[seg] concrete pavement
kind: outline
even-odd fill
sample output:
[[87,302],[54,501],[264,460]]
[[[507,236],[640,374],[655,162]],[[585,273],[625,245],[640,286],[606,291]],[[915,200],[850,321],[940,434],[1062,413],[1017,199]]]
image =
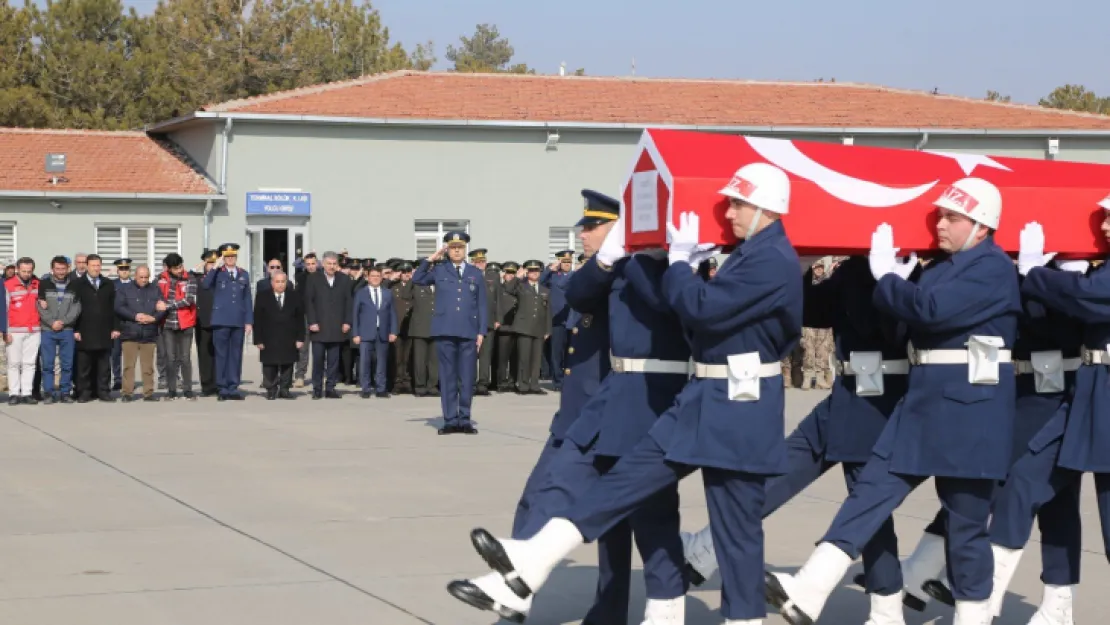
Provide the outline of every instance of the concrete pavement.
[[[244,401],[105,404],[0,407],[0,623],[27,625],[316,625],[490,624],[497,619],[459,603],[443,591],[447,581],[487,571],[469,544],[468,531],[478,524],[507,534],[518,493],[542,444],[558,396],[477,398],[474,410],[481,435],[437,437],[439,399],[405,397],[363,400],[349,393],[339,400],[266,401],[256,394]],[[841,475],[835,469],[766,523],[768,565],[792,571],[800,565],[831,520],[844,494]],[[536,601],[530,624],[576,623],[588,606],[596,579],[596,555],[587,545],[559,568]],[[1085,485],[1083,584],[1077,593],[1076,622],[1097,622],[1106,603],[1100,592],[1110,584],[1090,482]],[[1032,544],[1012,586],[1000,624],[1025,624],[1040,598],[1038,544]],[[902,553],[910,551],[938,504],[928,483],[897,514]],[[821,623],[864,623],[868,598],[846,582],[830,602]],[[688,625],[720,624],[718,577],[688,599]],[[700,480],[695,476],[682,485],[683,527],[698,529],[707,519]],[[789,391],[789,425],[793,427],[823,395],[817,391]],[[951,622],[951,610],[932,606],[924,615],[907,612],[908,623]],[[636,579],[631,614],[636,625],[643,606],[642,582]],[[244,391],[257,392],[258,366],[249,366]],[[775,614],[766,623],[783,623]]]

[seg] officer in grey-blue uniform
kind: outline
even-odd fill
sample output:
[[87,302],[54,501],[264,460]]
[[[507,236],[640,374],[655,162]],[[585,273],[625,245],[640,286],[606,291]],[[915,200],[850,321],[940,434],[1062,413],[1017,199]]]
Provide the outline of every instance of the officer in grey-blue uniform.
[[[466,246],[471,239],[467,233],[459,231],[447,232],[444,238],[445,245],[432,256],[422,261],[412,277],[412,284],[435,287],[435,315],[432,320],[431,332],[435,342],[439,366],[441,401],[444,424],[439,431],[440,435],[455,433],[478,434],[471,422],[471,408],[477,371],[478,348],[487,331],[488,311],[486,286],[483,272],[473,265],[465,262]],[[433,268],[430,264],[441,259],[446,251],[448,257]]]
[[934,203],[939,209],[937,227],[939,245],[948,254],[927,266],[916,284],[905,280],[916,266],[915,257],[902,264],[895,257],[892,229],[885,223],[874,233],[869,261],[878,281],[873,298],[876,307],[908,324],[910,371],[906,395],[888,422],[856,484],[812,556],[796,575],[767,574],[767,599],[793,625],[810,625],[817,620],[827,599],[860,551],[911,491],[929,477],[935,477],[937,492],[948,514],[947,556],[956,605],[955,625],[980,625],[988,621],[992,566],[987,530],[992,496],[997,481],[1005,477],[1010,461],[1014,413],[1015,377],[1009,351],[1015,343],[1021,306],[1018,283],[1011,259],[994,243],[991,233],[997,228],[1002,209],[1000,191],[984,179],[966,178],[953,183]]
[[238,390],[241,380],[244,336],[251,331],[253,323],[253,310],[250,275],[247,271],[237,266],[239,244],[229,243],[219,246],[218,251],[224,260],[223,264],[210,270],[203,279],[200,287],[213,292],[211,320],[214,347],[216,352],[215,365],[219,401],[244,399]]
[[[828,397],[817,405],[787,438],[787,471],[767,482],[763,516],[767,518],[837,464],[841,463],[847,488],[851,491],[886,423],[906,391],[909,365],[906,355],[907,325],[878,309],[871,301],[876,282],[865,255],[847,259],[827,279],[814,283],[811,268],[803,280],[807,314],[815,315],[805,318],[806,327],[832,327],[836,339],[837,381]],[[888,622],[884,614],[901,614],[902,575],[898,560],[898,545],[893,519],[888,518],[862,551],[866,589],[871,596],[872,622]],[[683,537],[693,580],[699,584],[712,575],[717,565],[709,526],[696,533]]]
[[[583,481],[596,475],[590,446],[584,450],[567,440],[567,434],[610,371],[609,291],[598,289],[576,272],[568,285],[567,296],[571,309],[568,316],[570,328],[560,405],[551,423],[549,437],[526,483],[516,509],[511,535],[517,539],[527,539],[536,533],[551,517],[553,513],[566,507],[581,490]],[[499,574],[493,573],[476,579],[452,581],[448,586],[449,593],[473,607],[498,612],[504,619],[522,623],[531,605],[531,597],[520,598],[509,590]],[[596,625],[627,621],[627,593],[613,584],[616,577],[605,560],[599,563],[599,581],[595,602],[583,622]],[[619,216],[619,201],[591,190],[582,190],[585,201],[584,215],[575,226],[584,229],[584,238],[601,239]],[[624,621],[612,620],[624,614]]]
[[550,290],[551,333],[549,343],[550,370],[555,391],[561,390],[565,367],[564,362],[567,346],[567,338],[569,330],[568,320],[570,309],[567,301],[566,294],[571,274],[570,268],[574,255],[574,250],[563,250],[556,254],[557,269],[545,268],[539,282]]
[[[122,367],[121,363],[122,349],[122,343],[120,338],[115,338],[113,342],[111,356],[112,377],[113,381],[112,390],[120,390],[122,387]],[[128,258],[117,259],[113,264],[116,266],[117,277],[112,279],[118,294],[120,291],[120,287],[124,284],[128,284],[132,282],[130,275],[132,260]]]
[[[689,334],[695,372],[674,403],[655,423],[648,434],[569,509],[551,520],[529,541],[496,539],[479,527],[470,536],[477,551],[516,594],[526,597],[540,588],[558,562],[583,541],[595,541],[658,493],[701,468],[715,541],[721,555],[722,613],[730,623],[758,624],[766,613],[762,580],[763,556],[762,510],[766,477],[782,473],[786,455],[783,437],[785,392],[781,380],[780,359],[799,342],[802,322],[802,288],[799,261],[779,217],[789,205],[789,180],[783,171],[763,162],[742,167],[721,192],[731,199],[726,216],[735,235],[742,240],[712,280],[704,281],[692,269],[716,251],[699,243],[699,217],[688,213],[681,215],[677,231],[670,225],[669,267],[663,277],[663,295]],[[666,621],[682,623],[677,613]]]
[[[1041,605],[1032,622],[1070,624],[1074,587],[1078,580],[1079,517],[1077,501],[1082,472],[1093,471],[1106,553],[1110,556],[1110,418],[1110,353],[1110,272],[1105,264],[1087,272],[1086,263],[1073,261],[1057,262],[1058,268],[1050,268],[1043,247],[1044,235],[1038,224],[1028,224],[1022,234],[1018,268],[1026,274],[1021,286],[1022,294],[1065,318],[1081,322],[1080,363],[1073,382],[1056,374],[1052,387],[1065,384],[1069,398],[1033,437],[1021,458],[1015,463],[996,502],[991,527],[992,550],[996,568],[991,606],[999,615],[1004,594],[1031,533],[1033,517],[1040,517],[1041,531],[1045,534],[1045,512],[1054,510],[1053,539],[1044,534],[1042,544],[1061,542],[1068,555],[1050,560],[1045,556],[1042,577],[1045,586]],[[1071,368],[1049,355],[1045,361],[1056,369]],[[1110,214],[1106,214],[1102,227],[1103,236],[1110,238]],[[1110,197],[1099,203],[1110,211]]]

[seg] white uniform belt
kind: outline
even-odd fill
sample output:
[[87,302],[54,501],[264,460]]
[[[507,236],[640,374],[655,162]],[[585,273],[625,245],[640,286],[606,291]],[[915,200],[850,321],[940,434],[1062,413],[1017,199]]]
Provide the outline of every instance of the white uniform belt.
[[1110,365],[1110,354],[1105,350],[1092,350],[1082,346],[1081,351],[1081,359],[1083,364],[1087,364]]
[[[968,363],[968,351],[964,349],[943,349],[921,350],[914,349],[909,351],[908,360],[911,366],[934,365],[952,365]],[[998,352],[998,363],[1011,363],[1011,350],[1001,349]]]
[[[727,364],[709,364],[694,362],[694,373],[695,377],[706,379],[728,379],[728,370],[729,368]],[[781,363],[762,363],[758,373],[760,378],[768,378],[782,375],[782,370]]]
[[[905,375],[909,373],[910,363],[908,359],[901,359],[899,360],[885,360],[881,361],[881,373],[888,375]],[[837,373],[841,375],[850,376],[856,375],[856,371],[852,369],[850,362],[843,362],[835,359],[835,368]]]
[[655,359],[623,358],[610,355],[612,371],[619,373],[648,373],[689,375],[691,371],[690,361],[671,361]]
[[[1015,360],[1013,363],[1016,375],[1026,375],[1034,373],[1034,369],[1031,361],[1023,360]],[[1067,358],[1062,360],[1062,369],[1066,372],[1073,372],[1078,370],[1082,363],[1082,359],[1077,357],[1075,358]]]

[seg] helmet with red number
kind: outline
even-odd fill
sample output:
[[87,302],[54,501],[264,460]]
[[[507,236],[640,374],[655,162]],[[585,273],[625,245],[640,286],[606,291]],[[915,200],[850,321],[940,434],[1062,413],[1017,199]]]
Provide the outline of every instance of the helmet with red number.
[[983,179],[971,177],[958,180],[946,189],[934,203],[937,207],[947,209],[964,215],[976,222],[993,230],[997,229],[1000,221],[1002,206],[1001,194],[997,187]]

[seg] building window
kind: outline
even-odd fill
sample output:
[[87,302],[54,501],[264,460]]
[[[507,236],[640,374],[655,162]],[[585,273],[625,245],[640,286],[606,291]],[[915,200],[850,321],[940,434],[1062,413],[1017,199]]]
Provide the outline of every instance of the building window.
[[0,267],[7,264],[15,264],[18,259],[16,241],[16,224],[13,222],[0,222],[0,263]]
[[576,234],[576,229],[572,227],[549,227],[549,249],[548,260],[553,261],[557,253],[564,250],[571,249],[575,250],[576,256],[583,252],[581,240]]
[[415,220],[414,228],[415,238],[416,259],[427,258],[436,252],[443,244],[443,239],[447,232],[459,230],[469,233],[469,220]]
[[160,271],[162,259],[170,253],[180,253],[181,247],[180,226],[158,226],[123,225],[119,226],[96,226],[96,253],[103,258],[105,267],[110,267],[112,262],[120,258],[131,258],[133,267],[142,264],[150,266],[153,275]]

